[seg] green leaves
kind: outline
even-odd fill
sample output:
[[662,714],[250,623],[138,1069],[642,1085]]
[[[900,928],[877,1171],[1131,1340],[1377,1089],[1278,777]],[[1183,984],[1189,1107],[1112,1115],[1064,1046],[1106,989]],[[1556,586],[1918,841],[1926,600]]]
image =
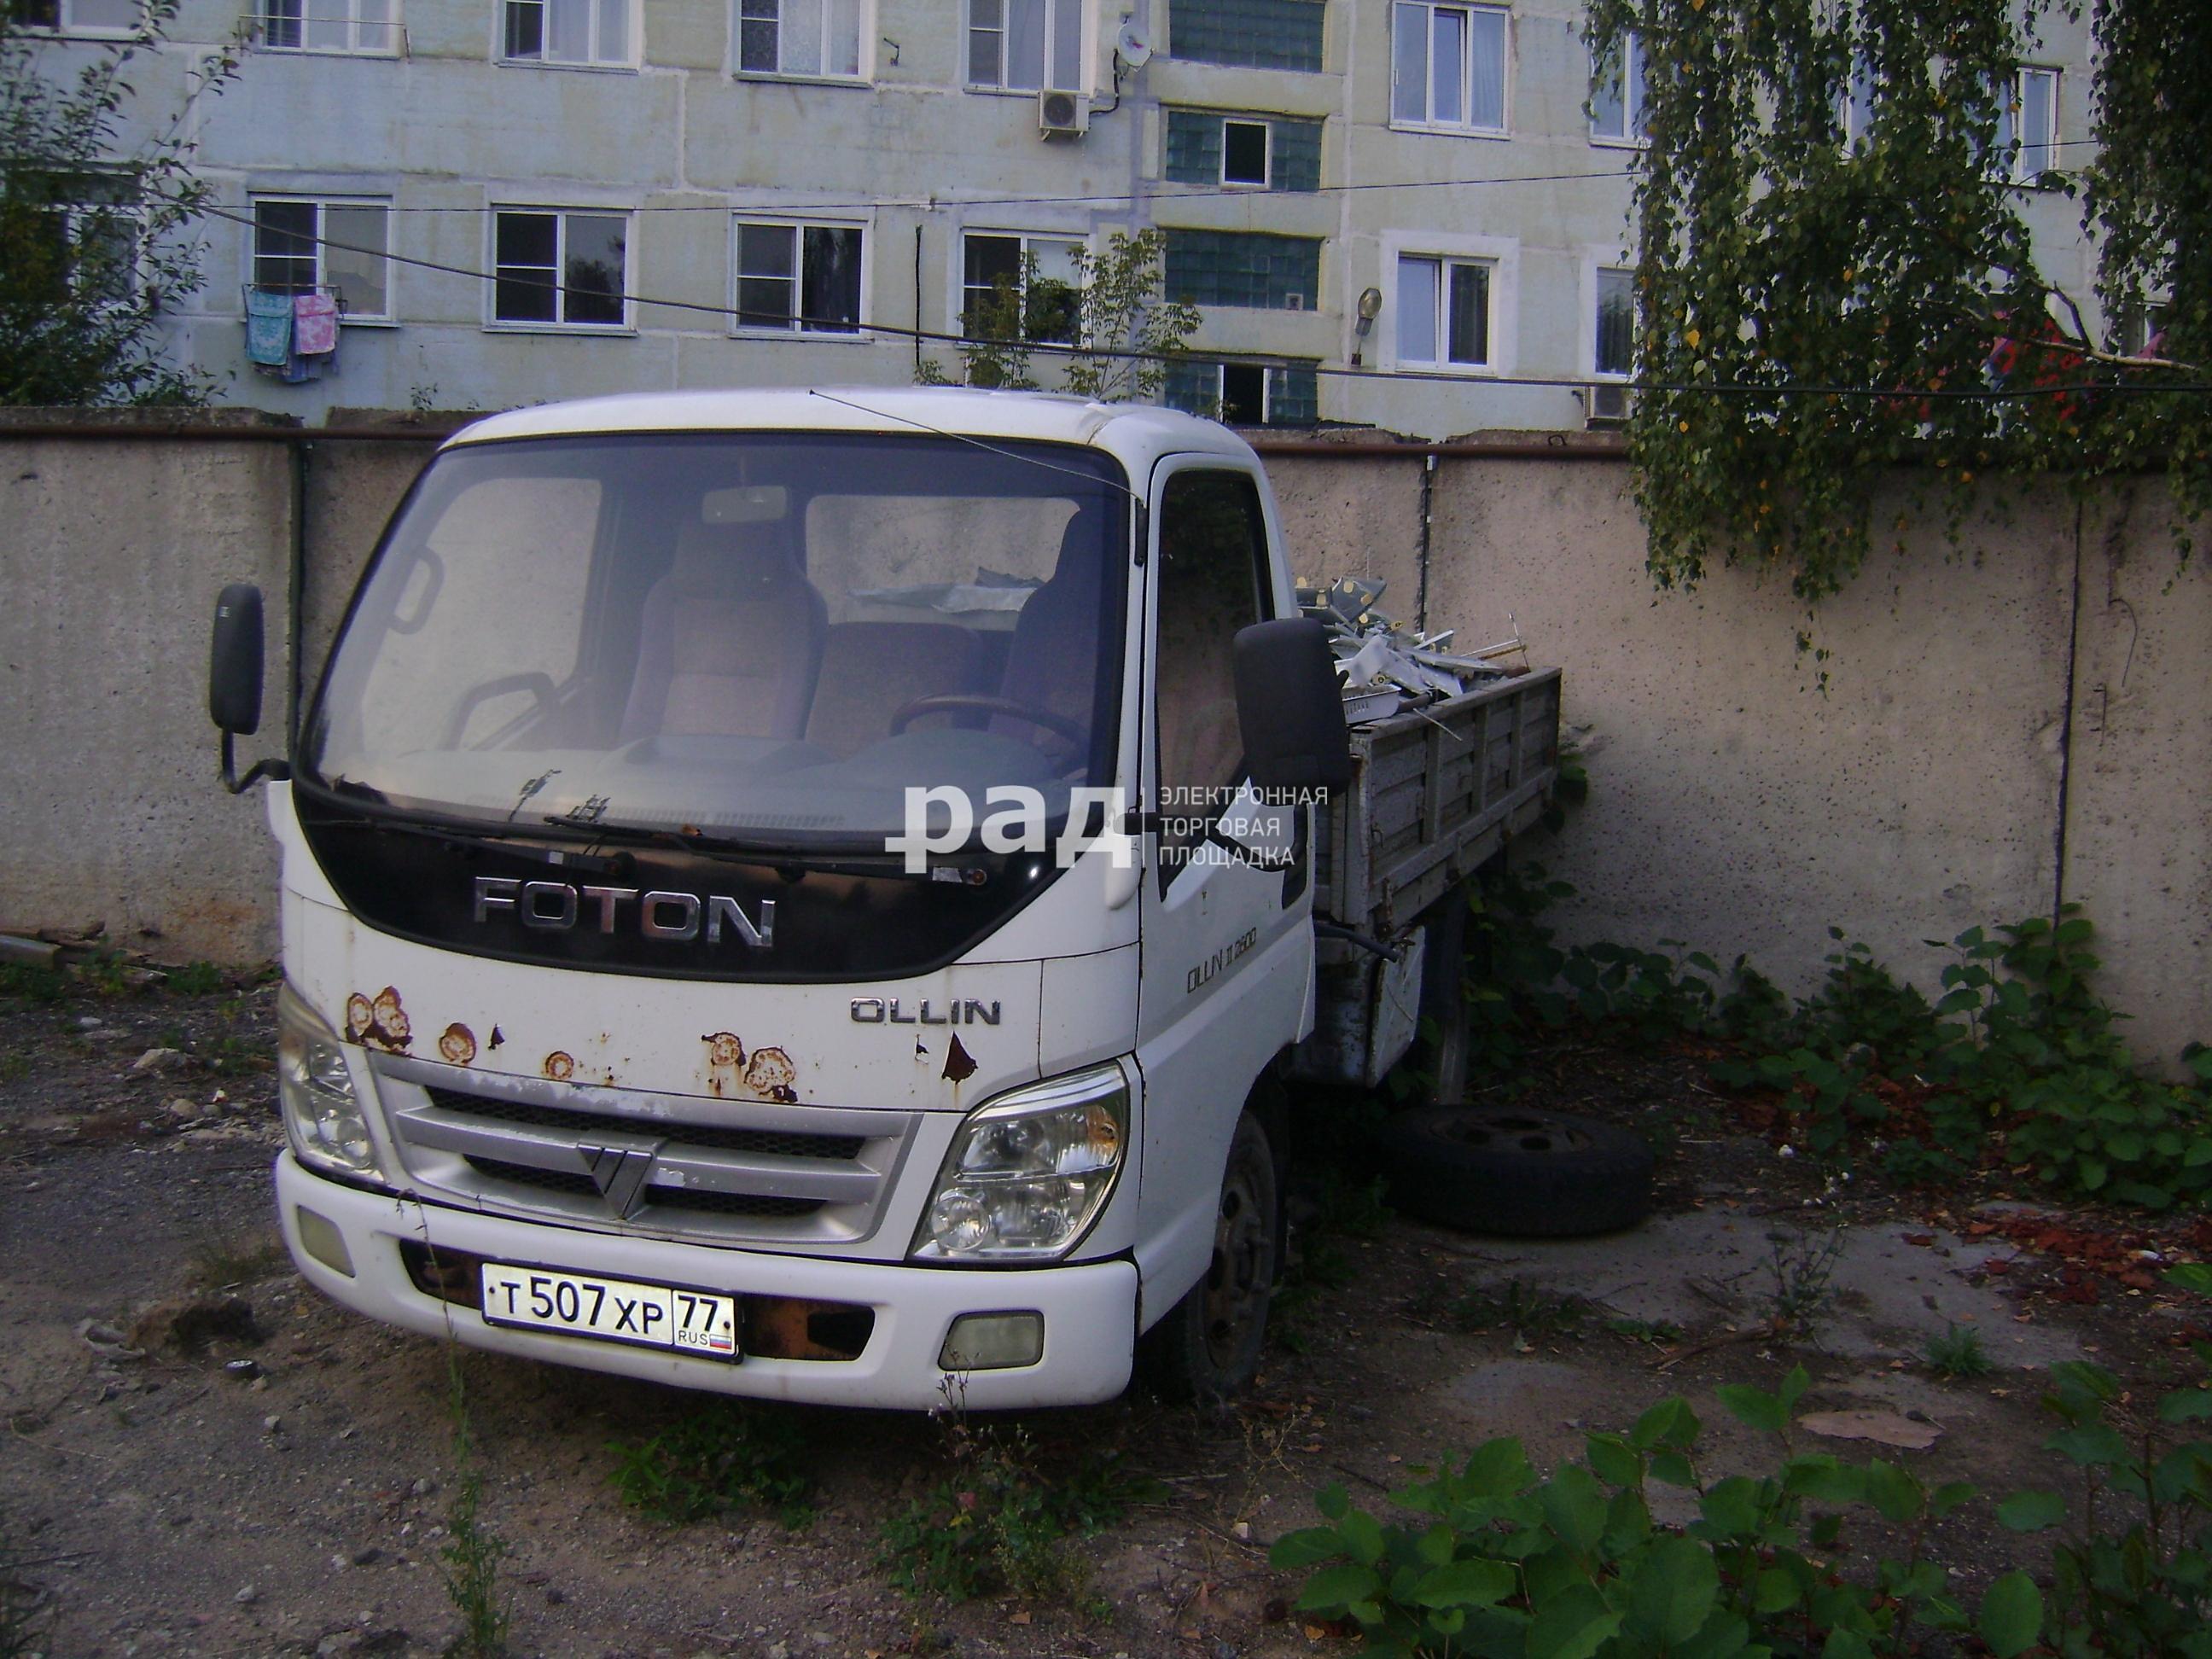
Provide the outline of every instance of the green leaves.
[[1686,1538],[1672,1538],[1657,1544],[1645,1554],[1628,1581],[1628,1610],[1640,1631],[1672,1646],[1686,1641],[1702,1627],[1719,1599],[1720,1573],[1711,1550]]
[[1996,1579],[1984,1596],[1976,1628],[1997,1659],[2012,1659],[2039,1641],[2043,1620],[2043,1602],[2040,1591],[2027,1574],[2014,1571]]

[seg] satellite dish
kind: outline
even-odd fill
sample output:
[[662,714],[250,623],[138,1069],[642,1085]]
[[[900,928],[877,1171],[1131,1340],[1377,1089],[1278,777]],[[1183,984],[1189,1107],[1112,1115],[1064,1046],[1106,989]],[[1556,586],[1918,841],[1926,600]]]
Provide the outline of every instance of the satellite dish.
[[1145,31],[1132,21],[1123,25],[1117,38],[1116,50],[1122,61],[1133,70],[1143,68],[1152,54],[1152,47]]

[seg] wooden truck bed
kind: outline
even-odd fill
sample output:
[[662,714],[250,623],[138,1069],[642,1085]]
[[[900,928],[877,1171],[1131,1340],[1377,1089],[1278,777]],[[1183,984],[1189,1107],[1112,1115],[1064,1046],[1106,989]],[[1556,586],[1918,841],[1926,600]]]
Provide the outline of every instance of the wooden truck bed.
[[1545,810],[1557,777],[1561,671],[1554,668],[1503,681],[1352,731],[1352,784],[1335,798],[1324,815],[1317,860],[1316,915],[1372,939],[1394,939],[1498,850],[1509,837],[1532,826]]

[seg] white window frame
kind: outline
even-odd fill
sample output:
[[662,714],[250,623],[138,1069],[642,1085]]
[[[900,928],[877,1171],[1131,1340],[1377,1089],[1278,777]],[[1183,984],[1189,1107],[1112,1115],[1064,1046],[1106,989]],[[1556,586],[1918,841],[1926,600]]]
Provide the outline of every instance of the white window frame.
[[[483,325],[488,331],[601,337],[635,335],[636,303],[631,296],[635,288],[635,217],[629,207],[578,203],[559,204],[523,202],[497,202],[486,208],[484,267],[495,279],[484,283]],[[568,248],[568,221],[571,216],[618,218],[623,222],[623,267],[621,276],[623,316],[619,323],[573,322],[562,315],[552,319],[502,319],[497,316],[498,222],[501,214],[550,216],[556,220],[555,288],[557,308],[565,313],[565,276]]]
[[[965,225],[953,240],[950,292],[951,298],[948,322],[950,331],[957,334],[964,333],[968,296],[966,276],[966,252],[970,237],[985,237],[1018,242],[1018,270],[1025,270],[1034,243],[1053,243],[1080,246],[1087,260],[1093,250],[1090,239],[1081,231],[1017,229],[989,225]],[[1025,309],[1027,296],[1025,282],[1018,296]]]
[[1640,34],[1628,30],[1622,36],[1624,62],[1620,72],[1621,131],[1611,133],[1601,128],[1595,106],[1603,67],[1594,52],[1590,56],[1590,96],[1589,138],[1594,146],[1645,149],[1650,143],[1643,129],[1646,110],[1647,94],[1644,60]]
[[[1391,9],[1390,70],[1390,126],[1396,129],[1498,138],[1510,137],[1512,125],[1514,20],[1510,7],[1480,0],[1395,0]],[[1479,125],[1472,119],[1474,19],[1477,15],[1494,15],[1501,20],[1502,35],[1498,95],[1499,122],[1496,126]],[[1434,107],[1437,15],[1441,12],[1462,14],[1466,19],[1460,68],[1463,111],[1439,116]],[[1423,13],[1421,116],[1400,114],[1398,32],[1407,13]]]
[[[1998,142],[1999,167],[2002,177],[2015,184],[2032,185],[2046,173],[2059,171],[2059,120],[2063,71],[2057,65],[2022,64],[2009,82],[2007,107],[2000,118]],[[2040,145],[2031,147],[2021,137],[2028,109],[2031,88],[2042,87],[2048,103],[2045,113],[2046,137]],[[2031,148],[2042,149],[2046,165],[2029,167],[2024,163]]]
[[1837,98],[1836,118],[1846,153],[1856,149],[1872,130],[1876,94],[1874,66],[1862,56],[1855,56]]
[[122,25],[106,22],[87,23],[78,21],[73,14],[82,0],[52,0],[56,19],[52,24],[38,21],[19,21],[17,26],[64,35],[116,39],[134,37],[143,26],[145,15],[143,0],[135,0],[131,8],[135,15],[132,22]]
[[[563,0],[496,0],[493,12],[493,61],[506,65],[568,70],[635,70],[639,65],[644,22],[639,0],[612,0],[624,12],[624,53],[620,56],[606,55],[601,46],[602,23],[606,0],[574,0],[585,7],[588,54],[582,58],[555,58],[548,47],[552,34],[550,9]],[[536,53],[510,54],[507,49],[510,15],[520,7],[535,7],[539,12],[540,50]]]
[[[808,341],[811,344],[868,342],[872,317],[871,301],[875,239],[871,223],[863,220],[797,217],[769,210],[739,209],[731,213],[726,240],[729,268],[728,332],[749,339]],[[807,327],[800,313],[805,285],[805,229],[852,230],[861,237],[856,319],[851,328]],[[745,226],[790,230],[793,236],[792,311],[790,325],[744,321],[740,317],[741,284],[746,276],[739,254],[739,232]]]
[[[84,244],[80,221],[95,215],[132,224],[132,255],[127,273],[125,291],[119,296],[87,296],[78,294],[76,298],[100,313],[128,310],[140,303],[145,292],[147,212],[142,203],[70,200],[56,204],[49,210],[59,222],[60,234],[71,264],[69,276],[70,289],[76,291],[80,278],[75,266],[77,250]],[[113,178],[117,175],[94,170],[84,178]]]
[[[786,15],[793,0],[732,0],[731,74],[745,79],[782,79],[863,86],[873,81],[876,0],[853,0],[856,16],[855,55],[856,70],[852,73],[796,70],[786,67]],[[748,22],[772,21],[776,30],[776,66],[768,69],[747,66],[744,61],[744,29]],[[830,63],[832,8],[830,0],[820,0],[822,37],[817,43],[817,63]],[[773,13],[772,18],[757,15],[763,11]]]
[[[1016,84],[1007,58],[1012,31],[1007,26],[1008,8],[1018,0],[965,0],[960,42],[963,81],[968,90],[1030,96],[1044,90],[1089,93],[1092,76],[1092,21],[1094,0],[1044,0],[1045,26],[1037,85]],[[1054,73],[1059,31],[1067,13],[1072,11],[1077,36],[1073,86],[1055,85]],[[974,76],[975,43],[979,33],[996,34],[996,76],[986,81]]]
[[[1224,115],[1221,119],[1221,158],[1219,182],[1224,189],[1263,191],[1272,189],[1274,157],[1273,124],[1264,118]],[[1258,127],[1262,133],[1261,175],[1259,180],[1230,179],[1228,174],[1229,157],[1228,129],[1233,125]]]
[[[400,0],[380,0],[386,16],[380,20],[362,18],[364,5],[376,3],[376,0],[256,0],[251,15],[253,46],[256,50],[290,54],[402,56],[404,37]],[[310,43],[309,33],[312,23],[337,23],[345,29],[346,45]],[[298,31],[297,40],[278,40],[273,37],[278,22]],[[277,19],[274,14],[279,4],[296,8],[298,15]]]
[[[1520,244],[1513,239],[1487,236],[1449,235],[1424,231],[1388,231],[1380,238],[1381,272],[1385,301],[1375,332],[1374,349],[1380,369],[1464,376],[1508,376],[1516,366]],[[1406,360],[1400,356],[1399,287],[1401,258],[1439,260],[1448,264],[1486,264],[1491,269],[1488,326],[1490,362],[1478,365],[1448,361]],[[1448,341],[1440,332],[1439,349],[1448,350]]]
[[390,198],[347,197],[293,191],[252,191],[248,200],[247,217],[254,222],[244,229],[246,245],[243,267],[247,286],[253,286],[257,268],[259,207],[264,204],[308,204],[315,209],[313,256],[317,288],[336,287],[330,280],[323,240],[327,234],[325,215],[330,209],[382,209],[385,213],[385,248],[382,255],[384,307],[377,312],[342,310],[338,319],[342,325],[394,325],[398,316],[394,294],[394,282],[397,268],[392,258],[392,203]]
[[[1583,259],[1584,281],[1580,361],[1592,380],[1608,383],[1624,383],[1633,380],[1636,345],[1633,319],[1635,266],[1624,263],[1624,255],[1617,247],[1587,252]],[[1607,273],[1618,273],[1630,279],[1632,305],[1631,366],[1626,370],[1604,370],[1598,364],[1599,313],[1603,279]]]

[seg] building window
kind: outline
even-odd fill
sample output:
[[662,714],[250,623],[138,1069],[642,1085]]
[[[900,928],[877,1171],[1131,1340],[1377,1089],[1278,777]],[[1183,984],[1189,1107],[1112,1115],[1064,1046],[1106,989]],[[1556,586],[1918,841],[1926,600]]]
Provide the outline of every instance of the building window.
[[1394,11],[1393,119],[1400,124],[1502,133],[1505,129],[1507,12],[1503,7],[1437,4],[1426,0],[1398,0]]
[[256,198],[252,203],[252,286],[263,291],[298,294],[329,289],[347,319],[387,319],[392,316],[388,278],[388,204],[284,198]]
[[1267,123],[1224,118],[1222,126],[1222,159],[1220,181],[1225,185],[1245,185],[1266,188],[1269,182],[1269,128]]
[[127,179],[98,173],[64,175],[25,171],[14,180],[27,212],[20,249],[11,250],[11,275],[23,295],[58,306],[73,301],[99,308],[129,306],[138,299],[143,221],[135,189]]
[[1633,373],[1635,332],[1634,271],[1620,268],[1600,268],[1596,273],[1594,370],[1598,376],[1626,378]]
[[1164,263],[1164,288],[1170,300],[1205,307],[1223,306],[1300,311],[1310,307],[1319,292],[1321,240],[1248,233],[1170,229],[1167,234]]
[[1313,367],[1285,367],[1234,362],[1175,364],[1170,368],[1164,398],[1170,407],[1237,425],[1259,426],[1310,426],[1317,418],[1317,375]]
[[1491,327],[1494,265],[1489,261],[1406,255],[1398,259],[1397,303],[1397,356],[1401,364],[1414,367],[1488,367],[1492,361]]
[[2116,343],[2123,356],[2163,357],[2164,354],[2164,333],[2171,302],[2153,302],[2123,317],[2116,333]]
[[1645,74],[1640,38],[1632,32],[1624,36],[1616,51],[1592,65],[1591,94],[1591,137],[1601,141],[1641,143],[1645,138]]
[[2005,176],[2021,183],[2032,183],[2058,167],[2056,141],[2059,72],[2057,69],[2022,67],[2014,82],[2010,96],[1999,115],[1997,143],[2000,167]]
[[260,0],[252,16],[257,44],[264,49],[345,53],[396,54],[401,30],[396,15],[398,0]]
[[1322,0],[1182,0],[1170,9],[1170,54],[1177,58],[1210,64],[1315,72],[1322,70],[1325,9]]
[[494,264],[493,319],[495,323],[598,328],[623,327],[628,324],[627,215],[620,213],[499,208],[494,210]]
[[968,80],[971,85],[1025,90],[1081,90],[1084,0],[969,0]]
[[135,33],[143,24],[142,0],[10,0],[10,12],[15,21],[22,26],[73,33],[117,34]]
[[1068,343],[1075,338],[1085,244],[1079,239],[1003,233],[969,233],[963,240],[962,332],[973,337],[1005,338],[1018,337],[1031,341]]
[[1872,130],[1875,100],[1875,82],[1873,64],[1863,56],[1854,58],[1850,80],[1839,94],[1837,110],[1838,122],[1846,150],[1854,149],[1866,142]]
[[859,227],[738,220],[735,223],[735,329],[854,335],[862,323],[864,236]]
[[[507,61],[629,68],[635,62],[631,0],[504,0],[502,57]],[[328,4],[331,0],[309,0],[310,4]]]
[[863,17],[866,0],[739,0],[738,68],[741,72],[854,80],[862,78],[861,46],[871,27]]

